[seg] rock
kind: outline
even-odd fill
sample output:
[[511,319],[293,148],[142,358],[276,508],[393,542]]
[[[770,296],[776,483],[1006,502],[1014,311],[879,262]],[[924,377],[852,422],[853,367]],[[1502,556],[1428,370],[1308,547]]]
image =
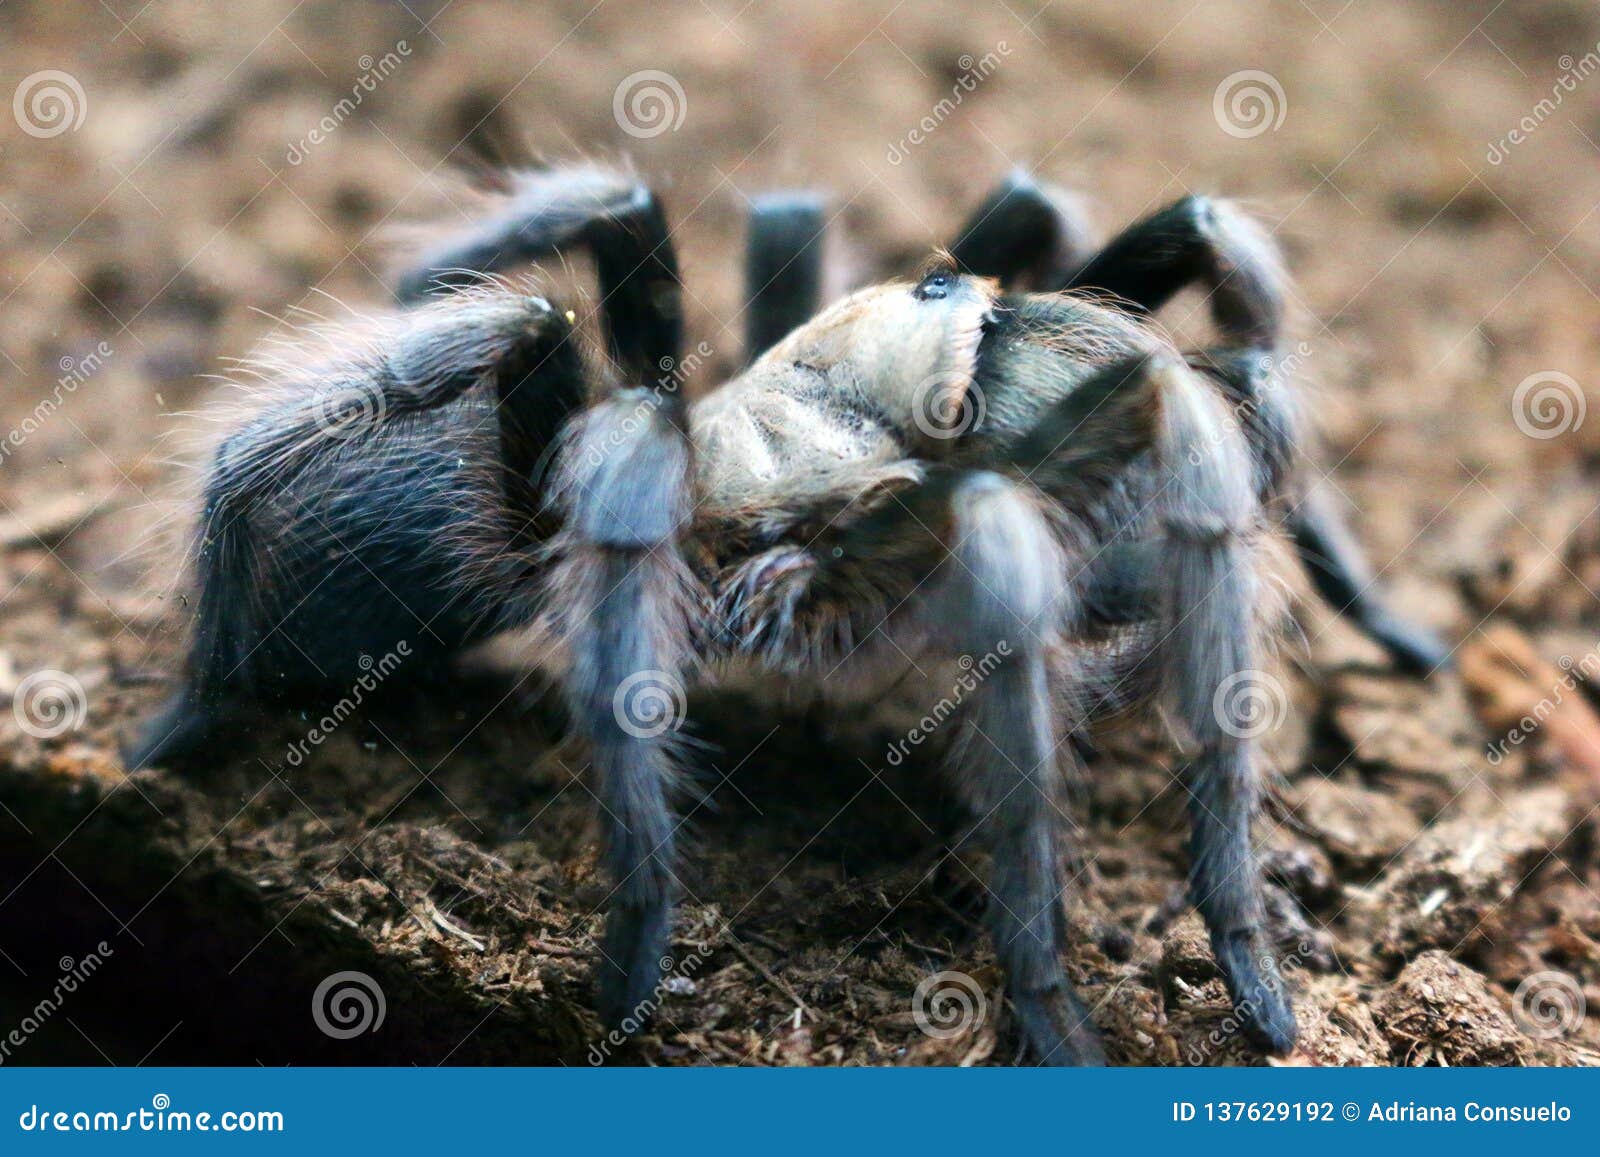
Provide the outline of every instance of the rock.
[[1163,993],[1171,999],[1219,977],[1220,973],[1204,926],[1199,916],[1190,913],[1174,923],[1163,938],[1157,973]]
[[1354,759],[1360,766],[1380,769],[1386,778],[1398,773],[1438,782],[1452,793],[1477,768],[1485,764],[1481,737],[1471,725],[1472,718],[1460,685],[1448,680],[1416,681],[1345,672],[1330,681],[1334,705],[1331,716],[1335,729],[1349,745]]
[[1380,952],[1391,958],[1407,958],[1425,948],[1444,948],[1460,953],[1465,942],[1491,931],[1487,925],[1508,899],[1571,831],[1570,798],[1565,791],[1552,787],[1514,794],[1502,809],[1485,814],[1475,811],[1429,828],[1410,846],[1384,878],[1373,900],[1384,924],[1376,943]]
[[1564,655],[1554,664],[1545,660],[1529,637],[1509,625],[1495,624],[1461,647],[1460,668],[1474,707],[1491,735],[1490,762],[1499,765],[1509,751],[1529,742],[1537,749],[1551,753],[1563,765],[1571,791],[1590,800],[1600,799],[1600,718],[1580,688],[1600,666],[1592,650],[1578,656]]
[[1342,977],[1327,979],[1311,990],[1312,999],[1297,1000],[1294,1008],[1301,1029],[1296,1053],[1301,1054],[1311,1063],[1323,1066],[1361,1066],[1391,1063],[1390,1049],[1369,1008],[1358,999],[1351,984]]
[[1417,835],[1421,825],[1411,811],[1392,797],[1341,779],[1312,779],[1299,784],[1289,792],[1288,800],[1298,820],[1316,834],[1333,855],[1356,861],[1377,864],[1390,858]]
[[1328,856],[1321,848],[1283,826],[1279,826],[1269,833],[1259,854],[1264,874],[1302,904],[1313,907],[1332,902],[1339,894],[1337,875]]
[[1529,1044],[1483,976],[1436,950],[1425,952],[1407,965],[1393,984],[1373,1004],[1373,1018],[1389,1044],[1396,1064],[1410,1065],[1485,1066],[1523,1065],[1528,1060]]

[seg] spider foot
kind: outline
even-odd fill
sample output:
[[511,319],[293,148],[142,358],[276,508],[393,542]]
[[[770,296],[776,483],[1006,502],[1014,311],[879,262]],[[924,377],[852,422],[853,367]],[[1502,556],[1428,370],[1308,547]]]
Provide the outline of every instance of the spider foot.
[[1053,1067],[1100,1067],[1107,1063],[1100,1037],[1087,1009],[1070,990],[1062,987],[1040,991],[1016,993],[1012,999],[1023,1040],[1033,1061],[1038,1065]]
[[663,972],[670,969],[670,908],[665,902],[640,904],[619,904],[608,916],[597,1007],[604,1024],[632,1035],[644,1027],[660,1002]]
[[1274,957],[1258,937],[1245,935],[1227,937],[1217,948],[1218,957],[1237,1015],[1241,1018],[1245,1035],[1253,1044],[1269,1053],[1283,1055],[1294,1049],[1297,1033],[1297,1022]]

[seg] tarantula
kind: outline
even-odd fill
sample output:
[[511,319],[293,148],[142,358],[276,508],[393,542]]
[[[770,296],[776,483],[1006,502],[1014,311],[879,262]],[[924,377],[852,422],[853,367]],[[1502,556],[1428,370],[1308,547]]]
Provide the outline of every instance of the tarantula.
[[[644,1004],[659,980],[678,872],[672,780],[692,756],[660,701],[740,660],[787,684],[884,689],[914,665],[1000,650],[1005,656],[944,728],[942,762],[991,860],[988,921],[1025,1045],[1041,1063],[1099,1063],[1103,1049],[1063,970],[1062,827],[1054,800],[1083,730],[1111,711],[1159,703],[1184,746],[1191,831],[1191,889],[1239,1016],[1259,1046],[1285,1052],[1296,1040],[1295,1018],[1264,939],[1261,884],[1249,837],[1260,779],[1248,704],[1222,691],[1256,672],[1273,619],[1264,591],[1265,544],[1284,526],[1322,594],[1415,673],[1445,662],[1442,645],[1386,609],[1349,538],[1301,477],[1292,391],[1277,377],[1283,274],[1269,238],[1228,202],[1188,195],[1095,249],[1070,196],[1015,173],[914,280],[871,286],[821,310],[823,202],[807,194],[773,195],[755,204],[748,243],[747,367],[691,405],[674,374],[683,345],[679,274],[665,214],[653,192],[628,177],[588,167],[513,174],[481,220],[436,242],[398,287],[404,306],[318,359],[290,365],[270,402],[222,442],[209,468],[196,557],[197,606],[182,686],[128,755],[136,767],[191,754],[248,703],[347,685],[362,658],[411,639],[411,670],[430,670],[486,635],[534,622],[554,624],[571,729],[588,749],[613,889],[602,951],[599,1009],[613,1025]],[[576,317],[497,274],[583,247],[595,262],[607,358],[574,341]],[[1188,285],[1206,291],[1219,345],[1181,355],[1149,317]]]

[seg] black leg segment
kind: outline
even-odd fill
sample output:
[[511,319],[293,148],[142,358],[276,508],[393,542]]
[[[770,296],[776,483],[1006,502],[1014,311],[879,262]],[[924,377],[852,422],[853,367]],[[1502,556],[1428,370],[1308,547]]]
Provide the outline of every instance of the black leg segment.
[[1054,288],[1073,275],[1094,251],[1089,229],[1077,198],[1063,190],[1036,182],[1021,169],[1013,171],[971,214],[950,250],[960,269],[981,276],[998,278],[1005,289]]
[[1361,630],[1386,650],[1398,667],[1410,674],[1429,675],[1450,665],[1450,653],[1441,640],[1429,630],[1406,620],[1389,607],[1360,550],[1323,493],[1312,486],[1289,515],[1289,525],[1297,550],[1318,593],[1339,613],[1350,617]]
[[578,168],[511,174],[510,189],[488,216],[444,237],[422,253],[396,289],[402,303],[416,303],[437,287],[475,284],[482,276],[548,258],[572,247],[584,247],[592,254],[598,275],[601,315],[610,352],[636,386],[652,382],[671,369],[682,345],[681,281],[665,213],[651,189],[622,175],[598,169]]
[[825,212],[823,198],[803,191],[761,195],[754,199],[750,212],[745,269],[746,301],[745,361],[753,361],[778,341],[816,314],[823,298]]
[[1157,311],[1188,285],[1199,284],[1209,290],[1212,316],[1231,344],[1274,347],[1281,327],[1284,277],[1276,247],[1260,227],[1229,203],[1192,194],[1128,228],[1105,246],[1092,260],[1061,284],[1061,288],[1099,290],[1149,313]]

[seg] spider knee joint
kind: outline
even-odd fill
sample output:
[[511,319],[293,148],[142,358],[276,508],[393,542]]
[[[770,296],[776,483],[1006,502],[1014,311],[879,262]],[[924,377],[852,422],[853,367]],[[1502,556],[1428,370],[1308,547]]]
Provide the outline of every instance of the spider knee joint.
[[564,485],[578,538],[589,545],[624,551],[646,550],[674,539],[689,517],[686,479],[689,467],[689,444],[676,427],[669,401],[649,389],[623,390],[590,412],[570,456]]
[[1064,558],[1047,519],[1022,488],[995,472],[974,472],[956,480],[951,497],[955,542],[951,552],[954,569],[950,577],[961,605],[950,608],[946,621],[954,624],[959,646],[989,648],[1002,641],[1022,651],[1036,651],[1053,631],[1066,594]]

